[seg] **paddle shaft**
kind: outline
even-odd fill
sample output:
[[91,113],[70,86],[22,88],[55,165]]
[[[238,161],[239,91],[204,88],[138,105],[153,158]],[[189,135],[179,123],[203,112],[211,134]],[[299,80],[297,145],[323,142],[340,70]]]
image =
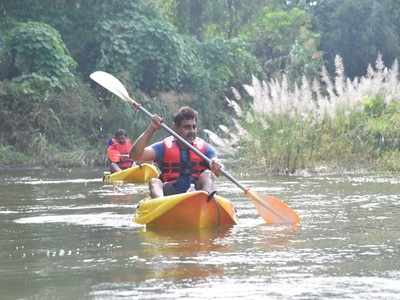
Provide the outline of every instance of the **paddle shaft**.
[[[206,161],[210,166],[211,162],[211,159],[209,158],[178,134],[168,126],[164,123],[161,123],[161,127],[173,136],[190,149],[200,157]],[[236,185],[243,191],[245,192],[249,189],[246,188],[239,182],[229,173],[223,169],[219,170],[224,176],[230,180]],[[141,111],[146,114],[149,118],[153,118],[154,115],[152,114],[142,106],[135,101],[130,97],[129,98],[129,99],[136,109],[140,110]]]

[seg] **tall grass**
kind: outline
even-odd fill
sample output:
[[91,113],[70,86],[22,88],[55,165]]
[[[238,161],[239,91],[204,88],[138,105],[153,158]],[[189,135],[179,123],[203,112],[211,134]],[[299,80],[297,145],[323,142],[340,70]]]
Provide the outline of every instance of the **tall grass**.
[[[263,171],[278,173],[293,173],[300,169],[309,169],[328,168],[352,170],[359,169],[382,169],[396,171],[400,170],[400,92],[399,69],[397,61],[389,68],[384,65],[381,55],[379,55],[374,66],[369,66],[366,75],[352,80],[345,77],[345,70],[341,56],[335,58],[336,76],[330,76],[324,67],[321,71],[321,77],[311,80],[303,77],[299,83],[288,82],[288,78],[284,74],[280,79],[275,78],[265,82],[253,77],[251,84],[243,86],[253,100],[250,109],[239,117],[242,127],[240,137],[240,153],[237,157],[242,159],[247,166],[257,166]],[[229,133],[230,141],[237,142],[237,136]]]
[[37,132],[32,139],[32,144],[30,164],[33,165],[52,166],[63,167],[89,167],[95,165],[101,165],[105,160],[104,154],[101,155],[102,151],[97,150],[105,147],[99,143],[98,147],[89,147],[86,145],[80,145],[80,147],[75,147],[71,149],[61,149],[55,145],[49,143],[45,135]]
[[24,163],[28,160],[27,156],[17,151],[16,148],[10,145],[6,145],[0,144],[0,168],[7,165],[7,166],[12,165],[19,165]]

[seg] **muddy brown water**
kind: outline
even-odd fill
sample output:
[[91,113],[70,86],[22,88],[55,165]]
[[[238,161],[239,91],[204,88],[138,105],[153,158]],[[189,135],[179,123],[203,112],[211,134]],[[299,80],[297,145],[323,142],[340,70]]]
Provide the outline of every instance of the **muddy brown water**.
[[132,216],[138,201],[147,195],[147,187],[143,185],[103,185],[99,177],[103,170],[51,170],[2,170],[0,177],[0,299],[400,299],[400,180],[397,176],[361,175],[340,175],[297,177],[267,177],[242,180],[245,185],[252,186],[260,194],[273,194],[283,199],[300,214],[302,221],[300,228],[266,225],[258,216],[254,207],[233,184],[218,178],[219,193],[233,202],[238,212],[239,224],[223,230],[210,230],[195,232],[152,232],[132,222]]

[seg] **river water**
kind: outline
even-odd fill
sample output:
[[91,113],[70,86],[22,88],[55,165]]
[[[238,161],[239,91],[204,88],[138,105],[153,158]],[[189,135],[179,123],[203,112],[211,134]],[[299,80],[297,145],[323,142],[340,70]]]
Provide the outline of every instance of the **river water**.
[[218,178],[219,193],[232,201],[238,212],[239,224],[224,230],[192,232],[151,232],[131,221],[137,202],[146,196],[147,187],[142,185],[103,185],[99,177],[101,170],[2,170],[0,177],[0,299],[316,299],[400,299],[400,180],[395,176],[361,175],[343,175],[292,177],[268,177],[241,181],[261,194],[273,194],[285,200],[303,218],[300,228],[264,225],[253,206],[233,184]]

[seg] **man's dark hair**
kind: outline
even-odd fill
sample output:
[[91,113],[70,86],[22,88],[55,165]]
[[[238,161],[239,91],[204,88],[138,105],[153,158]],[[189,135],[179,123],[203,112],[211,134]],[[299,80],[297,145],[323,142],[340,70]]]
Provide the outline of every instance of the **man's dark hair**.
[[197,111],[196,111],[191,108],[187,106],[183,106],[185,107],[181,107],[175,115],[174,118],[174,123],[176,126],[180,126],[183,120],[190,120],[194,119],[197,123],[197,118],[198,114]]
[[123,129],[118,129],[115,133],[115,135],[114,133],[115,138],[121,137],[125,136],[123,137],[127,137],[126,131]]

